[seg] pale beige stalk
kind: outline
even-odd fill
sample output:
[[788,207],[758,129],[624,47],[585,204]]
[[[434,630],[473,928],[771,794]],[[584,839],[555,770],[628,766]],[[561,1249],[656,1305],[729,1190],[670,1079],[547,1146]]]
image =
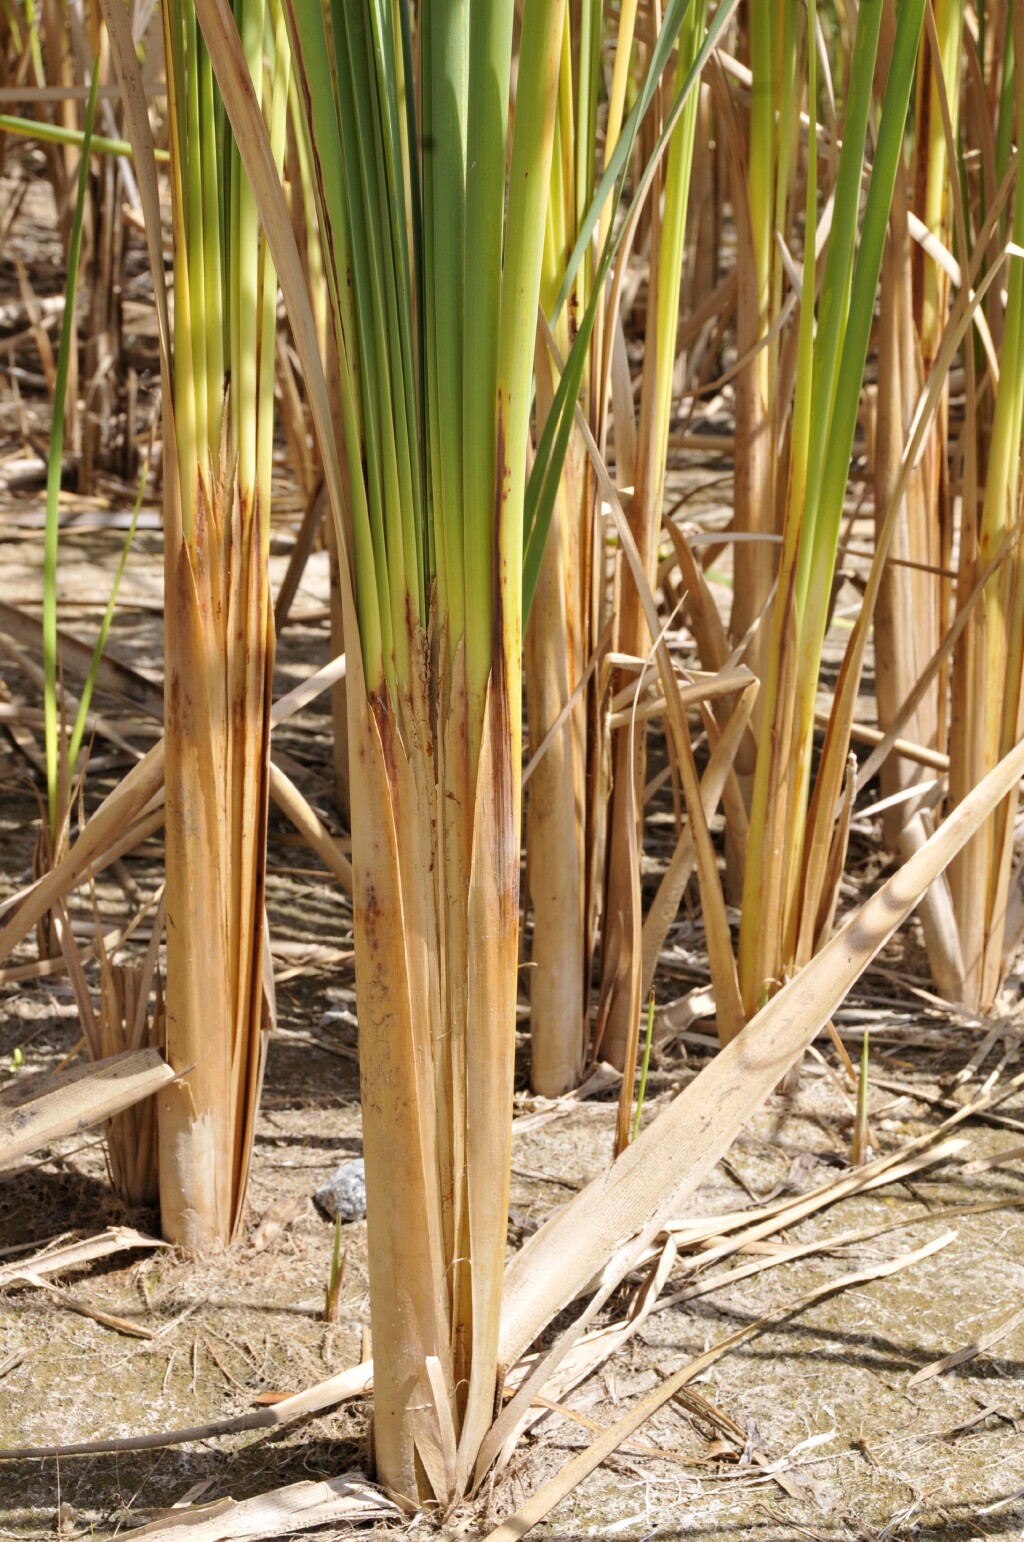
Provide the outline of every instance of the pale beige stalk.
[[536,746],[563,712],[565,720],[532,773],[526,811],[527,883],[535,920],[530,951],[531,1086],[543,1096],[559,1096],[578,1084],[583,1069],[587,1032],[589,959],[585,933],[586,829],[585,804],[587,696],[578,689],[585,666],[586,588],[581,582],[581,528],[591,498],[578,444],[571,445],[566,459],[525,638],[524,668],[530,741]]

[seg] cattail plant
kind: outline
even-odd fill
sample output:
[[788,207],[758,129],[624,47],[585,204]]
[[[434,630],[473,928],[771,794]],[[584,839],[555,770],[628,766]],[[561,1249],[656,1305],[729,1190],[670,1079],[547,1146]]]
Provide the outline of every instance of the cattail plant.
[[[738,959],[744,1006],[750,1016],[797,962],[805,962],[830,926],[829,904],[822,905],[828,870],[843,867],[844,825],[835,823],[846,759],[845,748],[835,736],[817,774],[813,805],[809,810],[816,694],[859,399],[869,344],[887,223],[897,174],[923,16],[922,0],[908,0],[899,11],[863,218],[860,214],[861,181],[882,7],[861,7],[858,14],[816,329],[814,323],[815,270],[812,239],[817,223],[816,144],[810,144],[807,161],[806,230],[797,367],[780,562],[762,687],[761,724],[752,799]],[[816,103],[816,51],[812,41],[806,49],[810,103]],[[813,39],[815,5],[808,10],[808,34]]]
[[[656,571],[697,90],[701,70],[733,8],[723,4],[706,32],[706,5],[673,0],[642,60],[647,69],[631,109],[626,111],[637,6],[620,7],[600,184],[591,200],[596,85],[592,56],[600,18],[586,10],[575,47],[568,29],[563,47],[555,159],[548,216],[542,295],[553,324],[553,350],[538,349],[538,444],[527,494],[526,590],[533,605],[525,659],[533,757],[527,829],[527,864],[534,915],[531,985],[531,1075],[536,1089],[553,1095],[577,1080],[587,1043],[592,960],[601,927],[604,984],[596,1034],[600,1052],[621,1063],[631,1015],[630,951],[639,920],[628,856],[636,823],[631,790],[643,771],[643,746],[627,752],[627,733],[607,734],[607,697],[610,686],[632,689],[603,659],[610,646],[634,670],[651,636],[636,589],[638,579],[648,591]],[[622,563],[613,584],[605,559],[603,522],[597,518],[592,460],[572,417],[579,410],[599,451],[606,447],[613,399],[616,475],[632,510],[631,532],[642,553],[639,575]],[[656,251],[648,291],[647,359],[638,436],[619,308],[623,274],[642,213],[648,211]],[[641,131],[649,141],[627,213],[613,229],[626,166]],[[613,999],[619,1006],[608,1042],[604,1028]],[[618,781],[609,805],[609,779],[612,754]],[[599,256],[590,261],[594,232]]]
[[[984,572],[1002,555],[986,582],[981,601],[968,618],[955,661],[950,746],[950,794],[958,802],[1024,729],[1024,568],[1021,545],[1021,460],[1024,431],[1024,201],[1018,181],[1014,196],[1005,311],[1000,317],[999,376],[985,456],[984,489],[978,514],[964,499],[957,597],[960,607]],[[992,1007],[1007,970],[1003,939],[1014,865],[1014,832],[1017,797],[1014,791],[951,867],[950,882],[964,964],[964,999],[973,1007]],[[1024,30],[1018,8],[1008,9],[1006,38],[1009,58],[1024,59]],[[1015,82],[1015,138],[1019,147],[1024,133],[1024,94],[1018,77]]]
[[[911,188],[897,191],[883,276],[874,462],[880,523],[899,473],[907,406],[928,370],[934,373],[953,311],[950,293],[989,290],[964,349],[964,412],[958,456],[951,467],[948,441],[948,361],[939,382],[941,397],[918,466],[906,485],[892,547],[899,560],[882,573],[874,619],[878,714],[888,742],[898,732],[930,751],[949,751],[949,798],[958,803],[1016,734],[1021,665],[1020,617],[1017,609],[1018,483],[1021,444],[1019,198],[1009,217],[1004,206],[1013,178],[1008,141],[1020,131],[1019,102],[1013,89],[1014,9],[981,14],[987,46],[958,0],[936,8],[921,43]],[[932,976],[943,995],[976,1008],[991,1008],[1006,972],[1005,919],[1012,896],[1012,799],[960,854],[920,908]],[[918,773],[891,753],[881,762],[884,792],[903,792],[887,813],[890,838],[908,852],[923,840],[931,820],[924,793],[913,795]],[[1011,237],[1006,284],[990,285],[1007,253],[1004,235]],[[971,93],[961,90],[965,59],[970,61]],[[978,146],[975,157],[966,156],[965,134]],[[957,536],[955,584],[950,570]],[[959,460],[960,487],[950,484]]]
[[[178,0],[163,7],[174,241],[173,359],[170,355],[161,263],[152,261],[164,352],[165,749],[167,970],[165,1052],[182,1076],[158,1102],[161,1213],[165,1236],[197,1251],[231,1239],[242,1217],[263,1059],[265,922],[263,901],[268,783],[269,697],[273,634],[267,574],[277,284],[249,184],[225,124],[207,51],[190,0]],[[274,29],[264,0],[241,0],[237,20],[254,93],[264,109],[278,166],[283,154],[288,63],[287,36],[280,15]],[[125,74],[125,19],[109,4],[105,13]],[[152,228],[153,175],[150,161],[147,218]]]
[[[33,856],[33,877],[38,878],[53,871],[67,850],[75,777],[90,717],[90,705],[140,508],[146,477],[141,478],[136,504],[70,730],[66,721],[71,699],[58,675],[58,608],[59,517],[68,401],[74,395],[76,343],[76,296],[86,214],[91,150],[98,144],[93,133],[100,77],[98,56],[94,61],[82,132],[73,131],[80,148],[76,194],[70,226],[68,264],[59,347],[53,378],[53,412],[47,475],[43,568],[42,624],[42,678],[45,762],[47,790],[46,806]],[[44,912],[36,926],[41,954],[60,951],[68,939],[52,926],[53,917]],[[39,128],[25,120],[14,120],[20,128]],[[100,141],[101,148],[110,150],[110,141]]]
[[338,343],[356,615],[349,677],[351,782],[357,966],[377,1408],[374,1448],[386,1486],[409,1502],[463,1492],[493,1410],[506,1221],[518,921],[523,517],[531,367],[564,6],[528,2],[524,8],[506,210],[505,175],[513,6],[433,7],[420,12],[416,69],[409,34],[397,35],[392,12],[368,5],[332,6],[329,27],[307,7],[289,7],[315,157]]
[[85,727],[89,691],[82,699],[69,745],[62,731],[57,672],[59,510],[67,400],[75,395],[76,368],[75,300],[78,282],[89,173],[89,158],[99,81],[99,70],[94,66],[78,168],[77,189],[71,219],[65,301],[54,381],[53,412],[47,482],[43,569],[43,615],[42,620],[44,731],[47,790],[46,814],[34,858],[34,877],[53,865],[65,842],[70,798],[70,783]]
[[[784,424],[790,405],[779,330],[785,272],[782,247],[775,237],[787,231],[792,178],[796,163],[801,35],[798,6],[790,0],[768,0],[747,7],[747,32],[751,68],[750,103],[745,134],[733,128],[730,112],[722,126],[727,138],[737,237],[737,347],[740,357],[735,390],[734,529],[743,537],[734,546],[734,589],[731,623],[734,642],[740,642],[756,623],[768,601],[777,565],[777,550],[772,540],[781,529],[777,483]],[[746,751],[741,757],[748,779],[754,768]],[[755,650],[761,659],[766,652],[763,630]]]
[[[629,520],[651,590],[656,586],[676,357],[676,343],[698,92],[691,90],[670,141],[663,182],[656,180],[651,212],[652,257],[647,298],[645,354]],[[600,1024],[602,1053],[615,1065],[624,1065],[639,1026],[629,982],[635,943],[631,916],[637,905],[634,872],[646,762],[644,726],[617,729],[611,740],[613,787],[608,820]],[[641,664],[653,645],[638,588],[623,570],[620,581],[621,599],[614,642],[617,651]],[[675,91],[683,87],[704,39],[707,4],[697,0],[688,9],[675,60]],[[616,406],[616,437],[633,427],[631,404],[622,392]],[[613,686],[639,689],[640,680],[617,671]]]
[[[589,980],[593,930],[594,818],[600,800],[590,774],[598,727],[594,715],[594,690],[584,678],[601,625],[603,563],[596,522],[594,484],[580,435],[573,433],[567,445],[525,636],[524,670],[531,745],[541,752],[531,772],[526,815],[527,882],[534,920],[530,958],[531,1084],[542,1095],[557,1096],[578,1083],[584,1062],[589,1011]],[[593,196],[596,160],[596,116],[603,6],[589,2],[580,8],[576,27],[573,8],[567,6],[559,67],[559,89],[542,268],[541,304],[547,316],[552,313],[573,247]],[[589,251],[554,322],[554,339],[564,361],[589,301],[593,262]],[[537,350],[538,431],[546,424],[558,382],[557,366],[542,339]],[[630,7],[621,14],[617,58],[621,65],[630,59]],[[591,407],[588,370],[579,405],[587,413]]]
[[[958,124],[963,3],[956,0],[936,7],[934,36],[922,35],[917,75],[914,155],[907,174],[897,178],[882,269],[876,398],[872,440],[877,530],[880,534],[897,480],[910,415],[936,359],[949,314],[950,273],[935,254],[949,246],[953,224],[947,135],[955,145]],[[879,725],[888,731],[937,650],[951,608],[952,503],[948,472],[949,376],[920,459],[902,495],[874,614],[875,684]],[[911,789],[924,775],[910,760],[890,755],[881,767],[882,793],[891,802],[883,818],[887,845],[909,851],[925,837],[929,815]],[[959,1001],[963,990],[963,961],[945,876],[919,908],[934,979],[945,996]],[[946,737],[948,666],[935,672],[916,709],[901,719],[902,734],[919,745],[940,750]]]
[[[310,318],[303,358],[338,527],[347,647],[356,955],[374,1346],[376,1460],[383,1482],[408,1504],[464,1492],[493,1411],[507,1212],[518,931],[523,508],[533,349],[564,6],[528,0],[522,11],[514,133],[505,178],[514,5],[424,8],[414,39],[407,10],[361,2],[287,6],[299,91],[310,141],[339,365],[342,478]],[[266,210],[282,209],[234,29],[220,0],[202,0],[199,9],[234,125],[259,173]],[[300,274],[289,268],[287,293],[297,328],[308,315]]]
[[[524,667],[532,756],[526,820],[527,878],[534,923],[530,959],[531,1083],[543,1095],[558,1095],[578,1082],[588,1049],[592,963],[603,907],[607,799],[606,670],[600,657],[609,635],[610,593],[593,473],[581,432],[564,421],[574,404],[561,384],[560,366],[579,379],[577,404],[598,441],[606,439],[608,383],[605,343],[622,336],[616,283],[604,280],[611,249],[608,241],[617,202],[609,187],[595,199],[600,52],[613,20],[592,0],[577,11],[567,8],[560,64],[558,105],[542,274],[541,305],[551,321],[555,355],[540,336],[536,362],[538,439],[561,428],[565,441],[559,476],[548,481],[543,453],[528,486],[531,508],[547,481],[551,510],[531,519],[527,558],[530,621],[525,638]],[[618,12],[609,103],[604,125],[604,167],[636,137],[639,114],[626,121],[637,14],[636,0],[629,0]],[[619,481],[633,482],[625,419],[617,444]],[[672,37],[688,7],[673,3],[663,17],[662,40]],[[655,67],[649,75],[644,95],[659,73]],[[596,220],[597,278],[592,243]]]

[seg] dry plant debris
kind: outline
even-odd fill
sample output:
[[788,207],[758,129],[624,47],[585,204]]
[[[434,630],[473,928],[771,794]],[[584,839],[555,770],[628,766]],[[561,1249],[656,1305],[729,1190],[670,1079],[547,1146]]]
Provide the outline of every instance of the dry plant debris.
[[98,1062],[50,1090],[9,1110],[0,1105],[0,1169],[12,1167],[19,1159],[67,1135],[81,1132],[153,1095],[174,1079],[174,1073],[155,1048],[124,1052]]
[[286,1537],[296,1532],[336,1523],[351,1527],[361,1522],[386,1520],[401,1514],[395,1505],[356,1474],[347,1474],[324,1481],[288,1484],[242,1502],[223,1499],[201,1507],[189,1507],[177,1515],[168,1514],[144,1526],[121,1533],[128,1538],[144,1538],[151,1542],[173,1542],[180,1537],[187,1537],[189,1542],[249,1542]]

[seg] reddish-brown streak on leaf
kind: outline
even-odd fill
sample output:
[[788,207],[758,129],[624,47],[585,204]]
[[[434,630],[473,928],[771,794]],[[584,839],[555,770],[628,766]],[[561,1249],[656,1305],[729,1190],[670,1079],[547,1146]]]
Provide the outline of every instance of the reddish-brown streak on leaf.
[[374,692],[368,699],[368,704],[375,721],[386,775],[390,786],[393,792],[397,781],[397,771],[394,724],[391,718],[383,692]]

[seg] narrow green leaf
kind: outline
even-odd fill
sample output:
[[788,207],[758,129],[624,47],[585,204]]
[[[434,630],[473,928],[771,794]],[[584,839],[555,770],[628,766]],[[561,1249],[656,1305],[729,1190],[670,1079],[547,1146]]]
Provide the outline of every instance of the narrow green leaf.
[[120,586],[139,517],[146,485],[148,470],[148,462],[143,466],[131,519],[102,620],[88,671],[86,675],[68,751],[68,770],[73,774],[84,735],[87,718],[95,683],[103,656],[107,637],[116,606]]
[[[52,124],[36,119],[0,114],[0,133],[5,132],[41,142],[78,147],[83,145],[85,136],[83,131]],[[133,153],[130,142],[93,134],[90,140],[91,153],[121,156],[131,160]],[[167,162],[170,154],[165,150],[156,150],[157,161]]]
[[[466,614],[466,665],[471,724],[482,722],[483,702],[492,662],[492,628],[496,451],[495,428],[499,321],[502,292],[502,230],[513,12],[512,0],[484,0],[473,5],[470,24],[468,128],[463,266],[465,289],[462,324],[464,397],[462,426],[464,522],[463,535],[464,585],[468,603]],[[519,239],[521,234],[510,227],[509,240]]]
[[[813,651],[813,671],[816,679],[823,637],[861,391],[874,316],[876,294],[895,183],[903,149],[903,140],[923,21],[924,0],[904,0],[900,8],[861,231],[858,256],[849,295],[846,324],[835,379],[833,412],[821,445],[823,463],[818,508],[809,560],[799,566],[804,588],[798,587],[798,599],[806,609],[806,647]],[[811,454],[815,447],[815,430],[812,426]]]
[[[796,587],[798,616],[804,613],[809,585],[820,490],[833,410],[835,406],[844,339],[850,304],[850,277],[853,266],[860,206],[860,191],[882,8],[879,2],[859,8],[850,71],[850,91],[843,124],[843,138],[833,204],[833,217],[823,275],[814,353],[812,425],[808,451],[805,506],[800,515],[805,532],[800,542]],[[854,388],[859,397],[860,380]]]
[[645,1100],[653,1035],[655,1000],[655,992],[652,985],[649,993],[644,1045],[640,1079],[630,1141],[635,1140],[639,1132],[642,1112]]
[[65,410],[74,328],[74,311],[80,259],[86,193],[88,185],[90,148],[99,84],[99,58],[93,64],[79,169],[75,207],[71,230],[64,307],[57,360],[48,469],[44,544],[42,633],[44,678],[44,732],[50,836],[55,840],[59,818],[60,773],[56,671],[57,637],[57,573],[59,538],[59,499],[61,482]]
[[[528,619],[556,496],[561,467],[567,449],[574,411],[581,387],[587,353],[604,284],[630,216],[646,196],[655,163],[665,147],[719,37],[738,0],[723,0],[681,85],[648,164],[640,178],[626,217],[609,235],[596,270],[593,289],[567,360],[540,438],[527,487],[524,510],[524,560],[523,590],[524,624]],[[649,97],[642,94],[625,124],[614,155],[602,179],[573,252],[553,315],[558,316],[583,252],[604,203],[615,180],[614,171],[627,163],[642,115],[639,110]],[[690,0],[681,1],[667,12],[663,30],[667,30],[670,17],[677,30],[682,26]],[[663,70],[671,49],[656,49],[648,76],[651,95],[656,81],[651,79],[657,62]]]

